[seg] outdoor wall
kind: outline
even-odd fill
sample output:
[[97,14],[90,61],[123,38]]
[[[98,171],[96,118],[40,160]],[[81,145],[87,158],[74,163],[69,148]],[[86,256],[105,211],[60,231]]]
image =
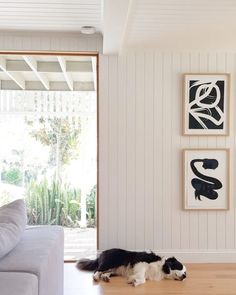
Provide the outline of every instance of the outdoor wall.
[[[183,197],[182,188],[182,148],[200,148],[230,147],[233,155],[235,151],[235,142],[234,127],[236,121],[232,120],[231,133],[230,137],[218,137],[182,136],[182,73],[191,72],[227,72],[232,73],[232,87],[235,81],[236,63],[236,53],[232,52],[215,53],[217,52],[203,53],[199,52],[163,53],[149,51],[121,57],[100,55],[99,130],[99,229],[100,250],[112,247],[122,247],[132,249],[152,249],[164,253],[176,254],[188,261],[236,261],[236,235],[234,194],[231,199],[230,211],[190,212],[182,210]],[[10,33],[0,33],[0,50],[96,50],[101,52],[102,44],[101,36],[89,37],[78,34]],[[231,157],[231,164],[235,167],[235,159]],[[236,96],[233,89],[232,94],[232,102]],[[232,114],[235,112],[231,103]]]

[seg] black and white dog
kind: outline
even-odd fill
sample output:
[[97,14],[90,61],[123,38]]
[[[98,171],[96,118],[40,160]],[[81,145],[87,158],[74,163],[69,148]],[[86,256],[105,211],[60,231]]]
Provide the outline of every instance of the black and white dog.
[[178,261],[175,257],[167,258],[162,258],[154,253],[128,251],[121,249],[108,249],[110,250],[103,251],[98,258],[94,260],[84,259],[79,260],[76,265],[78,269],[83,270],[94,271],[93,278],[96,282],[101,279],[106,282],[110,282],[110,276],[118,275],[127,277],[128,282],[134,286],[142,285],[147,280],[154,280],[158,281],[165,278],[179,280],[181,281],[186,278],[186,267]]

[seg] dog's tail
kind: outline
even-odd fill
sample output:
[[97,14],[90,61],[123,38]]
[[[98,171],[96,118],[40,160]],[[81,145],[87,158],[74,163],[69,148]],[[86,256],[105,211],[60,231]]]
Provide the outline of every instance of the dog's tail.
[[97,269],[98,265],[98,259],[94,260],[86,259],[82,259],[80,260],[76,263],[76,267],[80,270],[82,270],[93,271]]

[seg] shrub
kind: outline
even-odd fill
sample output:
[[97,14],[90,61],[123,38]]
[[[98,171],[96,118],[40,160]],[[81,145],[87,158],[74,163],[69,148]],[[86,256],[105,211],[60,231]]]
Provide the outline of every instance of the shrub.
[[32,225],[43,224],[57,225],[68,226],[78,226],[81,214],[80,209],[80,190],[76,189],[71,189],[68,185],[64,185],[56,181],[49,183],[46,179],[39,183],[32,181],[30,185],[28,186],[26,194],[26,199],[28,220],[28,224]]
[[8,170],[3,171],[1,177],[3,182],[16,185],[20,185],[22,184],[22,180],[23,178],[22,173],[20,169],[15,167],[13,167]]
[[88,227],[95,227],[96,225],[96,197],[97,187],[95,184],[91,190],[89,196],[88,194],[86,199],[87,217],[87,223]]

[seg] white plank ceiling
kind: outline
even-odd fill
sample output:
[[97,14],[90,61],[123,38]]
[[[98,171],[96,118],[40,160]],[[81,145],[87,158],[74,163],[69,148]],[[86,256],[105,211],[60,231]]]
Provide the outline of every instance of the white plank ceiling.
[[168,48],[172,50],[177,48],[186,49],[219,49],[236,48],[235,34],[236,34],[236,0],[104,0],[104,27],[103,31],[104,39],[104,53],[111,53],[122,52],[128,49],[136,49],[142,47],[150,48],[152,46],[158,48]]
[[171,39],[178,48],[180,42],[184,42],[185,46],[192,42],[199,47],[203,47],[205,42],[209,46],[209,41],[214,42],[218,45],[224,41],[226,36],[230,39],[236,32],[236,1],[232,0],[146,0],[133,0],[126,29],[126,43],[127,45],[154,44],[162,46],[162,43],[171,43]]
[[54,56],[20,55],[0,55],[0,89],[31,90],[58,90],[71,91],[75,90],[80,91],[93,91],[96,87],[96,61],[95,57],[75,56]]
[[44,0],[0,0],[0,30],[37,31],[80,32],[82,26],[92,26],[96,27],[96,31],[103,34],[103,50],[105,54],[117,53],[121,53],[127,50],[142,47],[150,47],[152,44],[159,48],[185,48],[210,49],[215,48],[222,49],[231,48],[236,49],[236,0],[52,0],[48,1]]
[[91,26],[95,26],[98,32],[101,31],[101,0],[52,0],[48,1],[42,0],[0,0],[0,30],[28,30],[53,31],[80,31],[81,27],[89,25]]

